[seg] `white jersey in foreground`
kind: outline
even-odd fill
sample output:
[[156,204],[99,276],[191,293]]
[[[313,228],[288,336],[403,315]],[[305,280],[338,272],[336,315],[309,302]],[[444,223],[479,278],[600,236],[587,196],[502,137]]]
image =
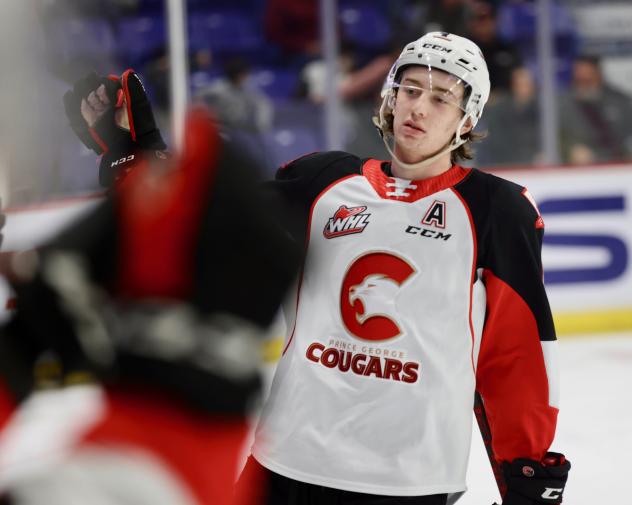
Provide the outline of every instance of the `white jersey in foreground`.
[[483,396],[494,437],[494,452],[499,461],[523,457],[542,458],[553,438],[557,413],[556,380],[549,364],[555,337],[540,271],[541,219],[521,188],[498,178],[456,166],[438,177],[421,181],[406,181],[388,176],[388,167],[376,160],[363,161],[344,153],[324,153],[301,158],[280,170],[274,187],[305,213],[308,246],[306,262],[298,290],[296,319],[274,379],[272,389],[257,430],[253,455],[262,465],[279,474],[304,482],[363,493],[409,496],[465,491],[465,478],[471,434],[472,408],[475,389]]

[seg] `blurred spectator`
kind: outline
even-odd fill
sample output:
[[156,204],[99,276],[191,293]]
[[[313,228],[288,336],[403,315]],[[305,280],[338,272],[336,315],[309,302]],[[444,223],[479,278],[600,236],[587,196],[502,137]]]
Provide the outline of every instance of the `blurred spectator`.
[[[321,103],[325,100],[326,80],[326,62],[322,59],[310,61],[301,72],[301,79],[305,87],[304,94],[310,101],[317,104]],[[350,46],[342,44],[338,56],[337,81],[337,85],[340,86],[341,82],[345,82],[347,78],[352,72],[354,65],[354,56]]]
[[511,78],[512,70],[522,64],[522,58],[517,47],[513,44],[504,41],[499,37],[496,14],[493,6],[486,2],[477,2],[472,5],[472,11],[467,25],[468,31],[466,35],[478,45],[485,56],[490,76],[492,91],[492,95],[501,92],[509,92],[511,84]]
[[[152,103],[159,113],[166,114],[168,111],[170,99],[170,63],[168,54],[166,48],[162,48],[152,55],[144,66],[142,73],[150,92]],[[208,49],[193,50],[189,55],[189,71],[192,73],[200,71],[210,71],[214,63],[212,51]]]
[[318,9],[318,0],[267,0],[264,23],[266,36],[269,41],[275,43],[282,49],[286,56],[310,56],[314,57],[319,54],[320,48]]
[[426,31],[441,31],[453,33],[459,35],[464,35],[467,31],[467,26],[466,22],[468,13],[467,0],[439,0],[441,1],[429,2],[428,11],[426,17]]
[[145,65],[142,72],[150,91],[153,107],[160,113],[165,113],[169,107],[169,78],[170,66],[169,57],[165,48],[162,48],[151,57]]
[[380,159],[388,157],[383,143],[372,122],[372,118],[379,107],[381,90],[392,63],[400,53],[402,45],[398,37],[395,37],[389,46],[388,51],[375,57],[364,66],[348,74],[341,82],[339,86],[339,92],[349,112],[350,124],[348,130],[345,149],[349,151],[358,153],[360,156],[373,157]]
[[248,84],[250,69],[249,64],[241,58],[235,57],[228,60],[224,66],[224,77],[215,81],[199,91],[197,98],[204,102],[213,108],[221,124],[226,128],[255,133],[260,133],[269,129],[273,119],[273,109],[270,100],[264,95]]
[[210,70],[213,66],[214,60],[213,56],[213,52],[208,48],[194,50],[190,56],[189,63],[189,69],[191,72],[202,71],[206,71]]
[[539,127],[539,113],[535,82],[533,76],[527,67],[520,67],[513,70],[511,78],[511,94],[499,98],[497,102],[487,108],[487,129],[491,133],[481,148],[480,155],[476,157],[479,164],[536,164],[540,156]]
[[599,60],[593,57],[580,57],[573,63],[573,77],[570,91],[560,98],[560,123],[562,148],[564,161],[573,164],[580,164],[628,159],[632,158],[632,107],[631,98],[605,82]]

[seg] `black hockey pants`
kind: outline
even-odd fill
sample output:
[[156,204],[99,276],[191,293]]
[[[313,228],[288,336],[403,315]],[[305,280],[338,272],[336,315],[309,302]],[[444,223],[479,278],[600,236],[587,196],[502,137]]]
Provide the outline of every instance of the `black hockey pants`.
[[247,463],[242,476],[248,472],[262,472],[265,477],[267,491],[259,498],[258,502],[251,505],[445,505],[447,500],[447,494],[420,496],[390,496],[374,495],[340,490],[298,481],[282,476],[262,467],[254,458],[250,457]]

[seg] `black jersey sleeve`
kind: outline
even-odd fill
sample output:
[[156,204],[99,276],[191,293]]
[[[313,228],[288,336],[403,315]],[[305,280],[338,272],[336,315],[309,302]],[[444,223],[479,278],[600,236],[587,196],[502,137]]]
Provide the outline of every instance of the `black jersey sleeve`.
[[491,430],[493,451],[497,461],[511,461],[519,457],[540,460],[548,450],[555,434],[557,415],[557,382],[553,346],[549,345],[555,340],[553,321],[543,281],[541,250],[544,226],[535,204],[526,189],[498,178],[489,179],[490,204],[485,235],[481,247],[480,270],[485,287],[487,300],[486,316],[477,365],[477,389],[483,399]]
[[340,151],[313,153],[297,159],[282,166],[278,169],[275,178],[274,184],[278,192],[282,193],[287,200],[300,202],[309,209],[314,199],[329,185],[342,177],[356,173],[360,173],[361,160],[357,157],[348,153]]
[[237,315],[263,327],[270,324],[289,285],[293,282],[301,260],[301,248],[292,241],[281,224],[287,217],[288,212],[286,203],[281,199],[268,202],[263,196],[258,177],[250,161],[241,154],[238,146],[226,143],[218,161],[216,178],[209,196],[209,202],[203,214],[198,245],[195,256],[197,277],[193,299],[195,305],[203,312],[222,311]]
[[361,173],[362,160],[354,155],[340,151],[313,153],[306,155],[281,166],[276,172],[275,179],[264,184],[264,189],[267,198],[272,201],[281,200],[286,207],[286,215],[283,224],[286,229],[300,245],[304,242],[311,205],[321,192],[334,182],[346,176]]

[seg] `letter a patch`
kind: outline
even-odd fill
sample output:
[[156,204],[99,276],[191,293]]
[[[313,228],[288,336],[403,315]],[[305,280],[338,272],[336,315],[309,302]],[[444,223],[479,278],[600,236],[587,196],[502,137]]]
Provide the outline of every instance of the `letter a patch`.
[[421,221],[421,223],[426,225],[433,226],[439,228],[444,229],[446,224],[445,222],[446,218],[446,206],[445,202],[441,201],[435,200],[430,207]]

